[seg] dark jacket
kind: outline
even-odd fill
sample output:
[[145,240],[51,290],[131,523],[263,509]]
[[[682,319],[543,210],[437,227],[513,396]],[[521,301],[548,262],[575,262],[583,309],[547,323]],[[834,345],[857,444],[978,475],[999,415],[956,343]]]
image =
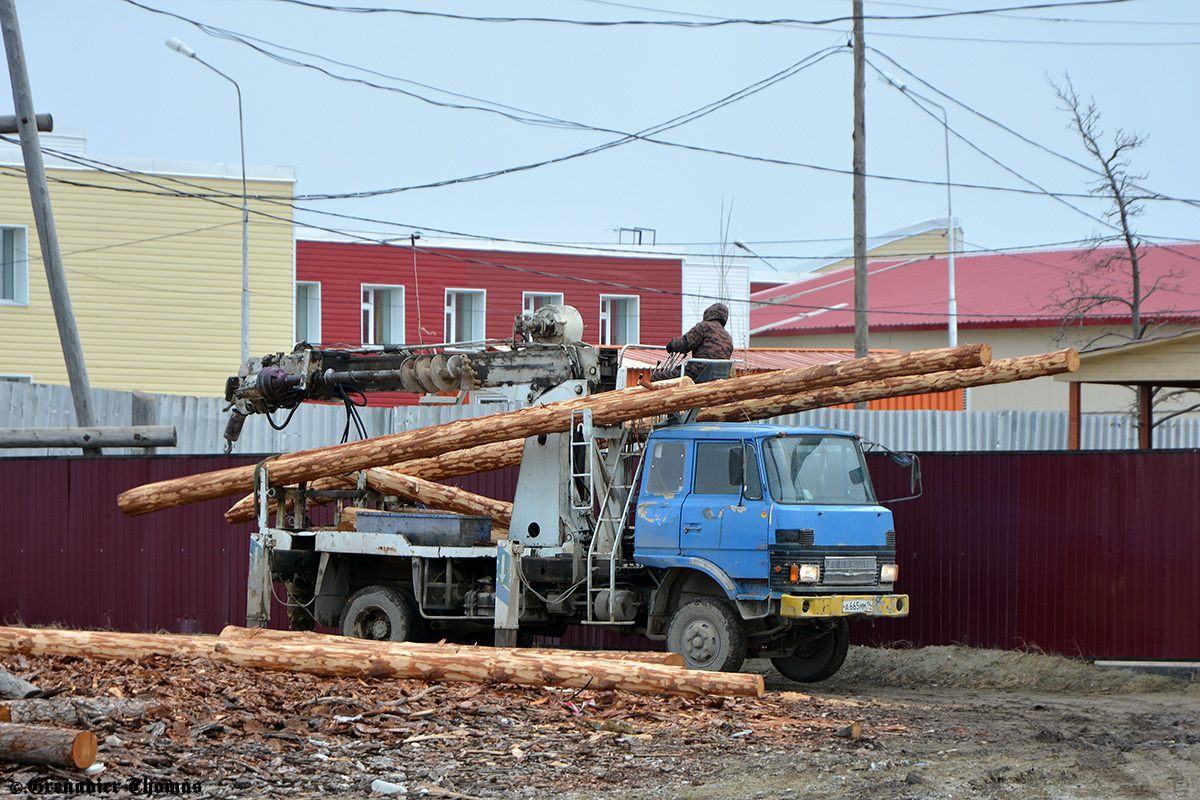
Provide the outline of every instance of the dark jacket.
[[[728,310],[723,304],[717,303],[705,310],[702,321],[698,323],[682,336],[672,339],[667,346],[668,353],[691,353],[693,358],[716,359],[730,359],[733,352],[733,342],[724,325],[728,317]],[[688,364],[685,371],[688,376],[695,380],[707,365],[703,364]]]

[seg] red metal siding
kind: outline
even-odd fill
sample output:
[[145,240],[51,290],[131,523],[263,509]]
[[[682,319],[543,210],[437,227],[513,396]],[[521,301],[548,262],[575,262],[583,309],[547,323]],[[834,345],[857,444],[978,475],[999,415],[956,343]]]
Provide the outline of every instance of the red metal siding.
[[640,338],[647,343],[663,343],[681,332],[681,260],[452,249],[416,253],[416,261],[408,248],[374,244],[297,241],[297,281],[320,281],[322,338],[328,343],[361,343],[360,288],[363,283],[405,286],[406,344],[443,342],[444,294],[447,287],[486,290],[486,331],[489,338],[511,337],[513,318],[522,312],[522,291],[563,293],[565,303],[577,307],[585,321],[585,341],[598,344],[600,295],[640,295]]
[[[1200,659],[1200,582],[1194,579],[1200,560],[1200,451],[1124,452],[1106,453],[924,454],[922,460],[926,490],[920,500],[894,504],[902,590],[914,598],[910,618],[851,626],[858,643],[904,641],[919,645],[958,643],[1010,649],[1028,647],[1087,657]],[[0,458],[4,518],[0,621],[121,629],[218,632],[226,623],[244,624],[249,525],[229,526],[222,515],[233,499],[221,499],[133,518],[122,516],[114,500],[121,491],[144,483],[255,462],[251,457]],[[515,483],[515,469],[458,479],[457,483],[481,494],[510,499]],[[881,497],[906,494],[905,475],[883,458],[873,458],[870,469]],[[572,634],[577,644],[633,645],[585,628]],[[276,626],[286,622],[278,603],[272,611]]]

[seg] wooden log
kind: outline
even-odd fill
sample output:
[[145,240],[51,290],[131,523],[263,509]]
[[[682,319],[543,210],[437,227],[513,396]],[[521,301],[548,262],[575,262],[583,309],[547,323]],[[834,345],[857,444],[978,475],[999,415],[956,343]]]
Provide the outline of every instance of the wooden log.
[[0,703],[0,722],[11,722],[27,724],[50,724],[62,726],[91,726],[100,721],[142,719],[153,705],[145,700],[119,698],[56,697],[45,699],[29,699]]
[[146,425],[141,426],[48,427],[44,428],[0,428],[0,448],[32,448],[55,447],[68,448],[91,447],[140,447],[175,446],[177,438],[174,426]]
[[861,722],[853,722],[838,729],[832,735],[842,738],[854,740],[860,738],[862,730]]
[[[488,504],[471,502],[445,502],[431,505],[426,503],[428,509],[468,515],[491,517],[490,540],[496,542],[507,538],[511,513],[511,503],[491,499],[469,493],[462,492],[481,501],[488,501]],[[357,517],[359,511],[374,511],[374,509],[351,507],[342,507],[338,529],[344,531],[358,530]],[[389,482],[393,484],[404,485],[421,480],[419,479],[400,480],[410,477],[394,473],[398,478]],[[389,493],[404,496],[410,492],[399,492],[392,488]],[[428,484],[443,489],[454,489],[440,484]],[[432,497],[433,493],[424,493],[424,497]],[[412,492],[415,498],[418,493]],[[394,513],[405,513],[401,511]]]
[[905,396],[1011,382],[1076,371],[1079,367],[1079,356],[1074,349],[1050,353],[999,359],[983,367],[921,375],[904,376],[745,401],[701,410],[697,415],[697,422],[736,421],[752,421],[824,407],[891,397]]
[[[387,468],[405,475],[430,481],[439,481],[449,478],[518,466],[521,461],[524,439],[515,439],[450,452],[434,457],[417,459]],[[225,513],[226,518],[232,525],[254,520],[254,496],[250,494],[242,498]],[[310,486],[316,490],[341,489],[353,481],[341,476],[316,479]],[[270,499],[269,512],[274,514],[275,500]],[[455,510],[438,506],[429,506],[435,510]]]
[[101,631],[88,631],[11,627],[0,627],[0,653],[21,654],[28,656],[82,656],[103,660],[137,659],[152,655],[208,657],[216,637],[132,633]]
[[48,765],[71,769],[86,769],[94,763],[97,750],[97,741],[94,733],[53,727],[0,722],[0,761],[29,764]]
[[[602,393],[586,399],[596,425],[615,425],[634,419],[779,394],[787,394],[818,386],[831,386],[909,374],[952,370],[985,365],[992,359],[989,345],[966,345],[961,347],[854,359],[810,367],[759,374],[635,394]],[[568,430],[572,408],[560,402],[393,434],[340,445],[296,452],[273,459],[268,466],[269,479],[276,485],[287,485],[490,443]],[[147,484],[127,490],[118,497],[119,509],[131,516],[252,490],[256,467],[245,466]]]
[[[513,439],[447,452],[438,456],[413,459],[387,467],[409,475],[431,481],[440,481],[450,478],[519,466],[523,453],[524,439]],[[255,518],[253,493],[236,502],[225,515],[230,524],[249,522]],[[316,479],[311,485],[313,489],[320,490],[344,488],[345,483],[341,476]],[[648,389],[652,391],[681,386],[691,386],[695,384],[687,375],[680,378],[656,382]],[[635,394],[647,391],[644,386],[617,390],[621,394]],[[580,406],[587,398],[566,401],[567,406]],[[274,499],[269,499],[269,511],[273,514],[276,506]]]
[[381,648],[365,649],[362,645],[300,644],[273,642],[266,646],[245,641],[221,640],[214,646],[214,660],[252,668],[305,673],[330,677],[362,677],[412,679],[436,682],[502,683],[582,689],[627,691],[637,693],[684,696],[712,695],[762,697],[764,692],[762,675],[697,671],[656,664],[612,660],[551,657],[533,658],[502,655],[489,648],[477,655],[451,652],[394,653]]
[[20,699],[36,697],[43,693],[39,687],[4,670],[0,668],[0,698],[11,699]]
[[135,659],[150,655],[172,655],[197,656],[240,666],[329,676],[395,678],[453,682],[504,683],[690,696],[713,695],[762,697],[764,693],[762,675],[695,671],[659,664],[562,656],[534,658],[504,655],[493,648],[479,648],[478,655],[434,650],[417,654],[385,652],[362,639],[355,644],[300,643],[237,641],[218,637],[16,628],[0,628],[0,653],[22,653],[29,656],[60,655],[82,656],[104,660]]
[[230,625],[221,630],[220,638],[242,640],[266,640],[297,643],[312,641],[352,646],[358,644],[370,649],[382,648],[391,652],[420,651],[433,649],[472,656],[484,656],[499,653],[517,658],[567,657],[572,658],[632,661],[681,667],[685,664],[680,654],[660,651],[587,651],[547,648],[500,648],[485,646],[434,644],[406,642],[402,643],[369,641],[307,631],[284,631],[260,628],[248,628]]

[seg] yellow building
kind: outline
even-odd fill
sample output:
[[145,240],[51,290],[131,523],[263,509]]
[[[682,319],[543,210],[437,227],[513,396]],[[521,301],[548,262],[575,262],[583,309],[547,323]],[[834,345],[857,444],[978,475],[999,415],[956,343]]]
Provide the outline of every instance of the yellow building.
[[[139,159],[88,159],[83,137],[43,134],[42,141],[54,220],[90,383],[95,388],[206,396],[222,396],[226,377],[237,373],[241,358],[242,232],[242,178],[240,165],[206,164]],[[0,143],[0,378],[52,384],[69,383],[48,288],[20,149],[16,144]],[[287,167],[248,167],[249,223],[249,349],[251,356],[292,349],[294,266],[292,207],[294,169]]]

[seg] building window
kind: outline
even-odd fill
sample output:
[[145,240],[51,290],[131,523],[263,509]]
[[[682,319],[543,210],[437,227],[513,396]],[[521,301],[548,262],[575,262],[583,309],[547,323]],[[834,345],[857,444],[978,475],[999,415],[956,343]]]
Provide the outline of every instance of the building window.
[[445,293],[445,322],[444,335],[446,343],[465,343],[479,341],[486,338],[485,319],[486,291],[482,290],[454,289],[447,289]]
[[23,227],[2,227],[0,231],[0,303],[28,305],[28,275],[29,263],[27,247],[27,229]]
[[404,344],[404,286],[382,286],[362,285],[362,345]]
[[612,296],[600,295],[600,344],[607,345],[637,344],[639,340],[639,296]]
[[321,343],[321,284],[317,282],[297,282],[295,293],[295,342]]
[[532,314],[540,308],[547,305],[562,305],[564,298],[563,293],[547,293],[523,292],[523,314]]

